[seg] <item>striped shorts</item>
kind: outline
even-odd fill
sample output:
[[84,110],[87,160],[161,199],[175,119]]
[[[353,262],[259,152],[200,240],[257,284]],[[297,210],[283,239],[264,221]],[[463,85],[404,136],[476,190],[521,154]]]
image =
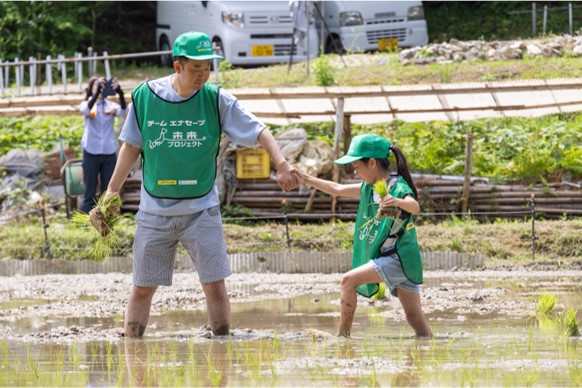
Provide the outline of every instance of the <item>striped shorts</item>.
[[136,216],[137,224],[133,246],[134,253],[133,266],[133,284],[137,286],[170,286],[172,282],[174,263],[178,242],[187,250],[197,272],[201,283],[209,283],[224,279],[231,275],[222,226],[222,220],[219,207],[215,206],[197,213],[179,216],[160,216],[144,212],[140,210]]

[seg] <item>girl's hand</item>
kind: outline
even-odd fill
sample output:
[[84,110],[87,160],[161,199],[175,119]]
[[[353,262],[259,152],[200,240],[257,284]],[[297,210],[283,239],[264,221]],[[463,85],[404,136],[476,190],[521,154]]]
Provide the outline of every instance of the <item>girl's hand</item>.
[[114,77],[112,84],[112,90],[119,94],[122,93],[122,90],[120,85],[118,81]]
[[380,205],[381,208],[395,207],[399,207],[401,202],[401,199],[396,198],[388,194],[381,200]]

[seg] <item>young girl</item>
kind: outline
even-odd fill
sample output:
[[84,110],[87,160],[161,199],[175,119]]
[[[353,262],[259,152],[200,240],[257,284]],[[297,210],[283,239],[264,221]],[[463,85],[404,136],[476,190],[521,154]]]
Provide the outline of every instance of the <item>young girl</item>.
[[[409,172],[406,160],[401,150],[391,144],[388,140],[374,134],[358,135],[353,138],[347,155],[335,161],[338,165],[351,163],[358,175],[364,180],[363,184],[341,184],[305,175],[303,178],[305,183],[331,195],[360,198],[355,227],[353,249],[353,269],[342,276],[341,283],[341,312],[339,336],[350,336],[357,300],[357,293],[367,296],[371,296],[378,291],[378,283],[384,282],[394,296],[398,297],[406,315],[407,320],[418,337],[432,337],[432,333],[425,319],[421,306],[419,287],[423,280],[421,256],[411,215],[419,213],[420,207],[416,200],[417,192]],[[391,187],[389,193],[381,201],[371,186],[380,179],[386,181]],[[383,208],[394,207],[399,209],[400,215],[394,218],[375,218],[379,206]],[[396,157],[398,177],[391,179],[388,157],[391,151]]]

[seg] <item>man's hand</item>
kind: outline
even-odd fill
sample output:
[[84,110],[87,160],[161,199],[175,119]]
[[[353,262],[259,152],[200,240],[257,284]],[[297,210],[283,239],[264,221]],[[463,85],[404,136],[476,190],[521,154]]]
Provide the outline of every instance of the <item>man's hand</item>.
[[284,191],[290,191],[298,187],[302,183],[303,179],[301,172],[295,168],[290,166],[286,161],[277,166],[278,173],[277,174],[277,181],[283,192]]

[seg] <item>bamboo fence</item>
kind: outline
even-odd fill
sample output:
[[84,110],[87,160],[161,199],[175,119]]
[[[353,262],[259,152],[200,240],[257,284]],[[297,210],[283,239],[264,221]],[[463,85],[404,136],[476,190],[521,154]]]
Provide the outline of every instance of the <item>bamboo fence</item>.
[[[467,211],[477,218],[522,218],[531,215],[532,194],[535,196],[535,212],[549,218],[582,215],[582,190],[558,183],[545,186],[538,185],[531,187],[520,185],[496,184],[474,178],[471,182],[469,200]],[[255,217],[280,218],[286,213],[291,218],[304,221],[325,220],[334,218],[353,221],[357,212],[358,199],[338,197],[333,211],[333,198],[327,194],[305,187],[289,192],[282,192],[275,180],[251,180],[237,182],[236,187],[227,188],[231,191],[229,205],[239,205],[248,208]],[[462,214],[464,180],[460,179],[431,176],[420,176],[415,179],[422,211],[421,215],[428,217],[445,216],[451,214]],[[124,211],[133,212],[138,210],[141,178],[131,178],[126,181],[122,195]],[[351,180],[342,180],[346,183],[358,182]]]

